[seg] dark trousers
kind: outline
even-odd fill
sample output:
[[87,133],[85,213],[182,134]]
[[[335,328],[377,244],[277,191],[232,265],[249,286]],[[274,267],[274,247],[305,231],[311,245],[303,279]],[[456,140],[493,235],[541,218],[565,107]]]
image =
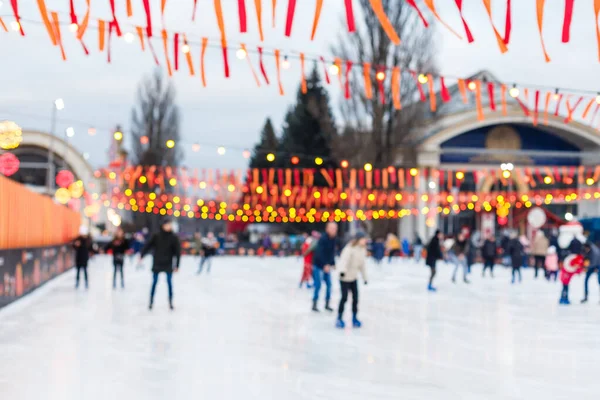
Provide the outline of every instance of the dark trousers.
[[393,258],[393,257],[399,255],[401,253],[400,249],[394,249],[389,251],[389,256],[388,263],[392,263],[391,262]]
[[[151,289],[150,300],[150,304],[153,304],[154,297],[157,284],[158,280],[159,272],[153,272],[153,280]],[[169,298],[169,303],[172,303],[173,294],[172,281],[172,272],[166,272]]]
[[201,259],[200,265],[199,266],[198,273],[201,273],[203,269],[204,264],[206,263],[207,265],[207,272],[210,272],[212,263],[212,256],[203,256]]
[[545,271],[545,256],[534,255],[534,263],[535,273],[534,277],[537,278],[538,276],[538,270],[541,269]]
[[85,283],[86,289],[88,286],[88,282],[87,265],[76,266],[77,271],[76,274],[76,289],[79,285],[79,283],[80,271],[83,270],[84,280],[85,278]]
[[588,288],[588,283],[590,278],[593,273],[598,273],[598,281],[600,286],[600,266],[590,266],[587,270],[586,272],[584,284],[584,298],[586,298],[587,299],[589,291]]
[[556,281],[558,276],[558,271],[551,271],[547,272],[547,279],[550,281],[552,278],[553,276],[553,280]]
[[567,284],[563,284],[563,288],[561,294],[561,300],[566,301],[568,301],[568,297],[569,287]]
[[516,275],[518,275],[519,281],[520,283],[522,279],[520,267],[513,267],[512,270],[512,282],[514,283],[516,279]]
[[349,282],[340,281],[341,285],[341,294],[342,294],[338,310],[338,318],[341,319],[344,311],[345,304],[348,298],[348,292],[352,292],[352,308],[353,316],[356,316],[358,311],[358,287],[356,279],[355,281]]
[[490,271],[493,278],[493,271],[495,258],[485,258],[483,268],[482,275],[485,276],[485,272],[488,268]]
[[123,289],[124,285],[123,264],[123,260],[115,260],[114,263],[113,284],[113,288],[117,287],[116,286],[117,277],[117,273],[119,273],[121,277],[121,286]]
[[430,272],[429,287],[432,287],[433,280],[436,274],[436,267],[435,265],[433,266],[430,265]]

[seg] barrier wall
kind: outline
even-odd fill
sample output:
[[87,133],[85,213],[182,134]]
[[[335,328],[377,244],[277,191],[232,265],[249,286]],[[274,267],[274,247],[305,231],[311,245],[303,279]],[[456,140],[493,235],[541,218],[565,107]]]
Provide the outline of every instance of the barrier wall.
[[66,207],[54,203],[52,199],[46,196],[32,192],[24,186],[0,175],[0,249],[32,248],[39,247],[61,245],[68,242],[77,236],[81,220],[80,214]]

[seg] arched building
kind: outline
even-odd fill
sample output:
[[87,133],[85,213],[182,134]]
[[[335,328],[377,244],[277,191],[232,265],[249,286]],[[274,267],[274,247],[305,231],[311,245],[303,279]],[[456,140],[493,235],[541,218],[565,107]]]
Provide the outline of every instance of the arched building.
[[[452,101],[441,105],[431,117],[430,122],[411,137],[412,147],[416,149],[416,160],[419,167],[466,171],[460,187],[461,191],[489,192],[498,183],[488,179],[478,180],[472,178],[475,171],[496,169],[500,172],[501,163],[512,163],[515,167],[524,166],[538,167],[596,165],[600,148],[600,134],[596,129],[573,120],[565,124],[565,116],[554,116],[554,109],[545,116],[543,112],[539,112],[536,126],[531,116],[526,116],[516,100],[507,95],[506,112],[502,112],[500,92],[495,94],[496,111],[491,111],[489,102],[483,103],[484,119],[480,120],[471,102],[464,104],[457,87],[450,87]],[[409,238],[417,234],[422,238],[430,237],[437,228],[447,232],[454,232],[461,226],[470,225],[475,229],[479,223],[479,216],[472,211],[456,214],[440,215],[427,222],[427,215],[412,215],[401,220],[400,229],[402,235]],[[581,217],[600,215],[600,201],[586,201],[543,205],[551,213],[562,219],[567,214]],[[484,71],[471,78],[486,82],[498,82],[492,75]],[[420,186],[422,193],[435,194],[440,189],[423,181]],[[515,180],[515,191],[526,192],[529,184]],[[419,207],[437,207],[437,204],[420,203]]]

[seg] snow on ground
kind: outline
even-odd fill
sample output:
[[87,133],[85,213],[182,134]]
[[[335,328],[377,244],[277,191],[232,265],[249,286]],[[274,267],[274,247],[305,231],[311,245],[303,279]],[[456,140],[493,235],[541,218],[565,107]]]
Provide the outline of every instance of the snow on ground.
[[[0,311],[0,397],[8,399],[276,399],[573,399],[593,399],[600,391],[598,361],[600,357],[600,309],[596,276],[591,279],[591,303],[580,306],[583,279],[579,276],[572,281],[571,307],[558,306],[560,284],[532,279],[533,270],[525,270],[523,285],[511,285],[509,270],[497,269],[495,279],[481,278],[481,267],[474,267],[470,285],[450,283],[451,267],[441,266],[436,281],[438,293],[426,292],[427,267],[406,262],[369,266],[370,285],[360,287],[360,316],[364,324],[361,329],[334,329],[334,314],[310,312],[310,291],[296,287],[302,267],[296,258],[215,258],[211,274],[195,275],[197,259],[184,257],[181,271],[174,278],[176,311],[168,311],[165,276],[161,276],[154,311],[147,310],[151,273],[126,265],[126,290],[112,290],[112,267],[106,255],[93,260],[90,267],[90,289],[74,291],[74,271],[62,275],[35,293]],[[334,279],[334,306],[339,298],[339,283]],[[347,303],[346,321],[351,317]]]

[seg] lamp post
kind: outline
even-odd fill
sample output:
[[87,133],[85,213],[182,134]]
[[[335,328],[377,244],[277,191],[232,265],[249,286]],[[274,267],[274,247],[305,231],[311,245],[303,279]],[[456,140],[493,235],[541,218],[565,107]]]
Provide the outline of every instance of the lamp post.
[[56,117],[57,111],[64,109],[64,102],[62,98],[57,98],[54,102],[51,117],[50,142],[48,150],[47,177],[47,193],[52,194],[54,190],[55,184],[54,179],[55,175],[54,158],[54,143],[56,123]]

